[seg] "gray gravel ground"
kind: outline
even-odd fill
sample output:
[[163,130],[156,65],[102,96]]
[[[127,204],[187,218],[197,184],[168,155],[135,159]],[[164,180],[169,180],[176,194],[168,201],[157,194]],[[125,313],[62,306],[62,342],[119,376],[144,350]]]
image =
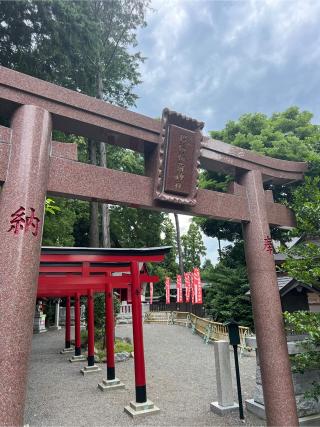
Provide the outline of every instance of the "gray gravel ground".
[[[133,421],[122,409],[134,398],[134,365],[132,360],[116,364],[116,374],[126,385],[126,389],[105,393],[98,390],[97,384],[105,375],[105,365],[102,372],[83,377],[78,370],[86,363],[82,362],[72,364],[68,362],[70,356],[58,354],[64,343],[64,329],[39,335],[34,335],[32,356],[30,365],[25,416],[25,424],[32,426],[165,426],[219,426],[242,425],[237,414],[220,417],[211,412],[209,406],[210,402],[217,399],[216,392],[213,346],[204,344],[200,337],[192,334],[190,330],[182,326],[145,324],[144,329],[148,396],[162,411],[158,414]],[[252,397],[255,380],[255,357],[242,357],[240,361],[241,375],[244,399]],[[117,336],[132,336],[131,325],[119,325],[116,331]],[[251,426],[265,425],[262,421],[246,412],[245,424]],[[237,396],[235,387],[233,396]]]

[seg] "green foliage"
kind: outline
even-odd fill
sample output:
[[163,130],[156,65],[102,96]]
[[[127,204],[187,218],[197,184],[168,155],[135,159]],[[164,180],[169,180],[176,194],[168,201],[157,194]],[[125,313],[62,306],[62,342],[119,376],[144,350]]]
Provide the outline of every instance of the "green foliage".
[[[76,216],[73,207],[74,202],[71,200],[56,198],[50,202],[51,209],[50,210],[46,209],[46,213],[44,225],[42,244],[49,246],[67,246],[71,247],[74,246],[73,226],[76,220]],[[51,211],[53,207],[53,214]]]
[[212,137],[237,146],[254,151],[272,157],[289,160],[303,161],[313,161],[317,155],[320,138],[320,127],[311,123],[312,113],[305,111],[300,111],[298,107],[294,106],[283,112],[275,113],[269,118],[265,115],[260,113],[246,114],[242,115],[238,121],[229,121],[223,130],[210,132]]
[[[98,330],[104,331],[105,325],[105,294],[103,293],[95,293],[94,296],[94,306],[95,320],[94,318],[95,328]],[[118,297],[114,294],[113,295],[113,302],[114,316],[116,316],[120,311],[120,301]],[[86,311],[86,317],[87,315],[87,309]]]
[[[237,121],[229,121],[223,130],[209,132],[212,138],[221,140],[227,143],[257,152],[261,154],[282,159],[308,162],[310,168],[308,174],[313,177],[319,175],[320,169],[320,126],[311,123],[313,115],[307,111],[300,111],[298,107],[293,106],[283,112],[275,113],[270,117],[260,113],[243,114]],[[207,235],[230,241],[241,239],[241,230],[239,225],[223,221],[214,222],[210,219],[202,220],[201,227]],[[230,177],[215,173],[205,171],[200,181],[201,187],[217,191],[226,191]],[[273,189],[275,201],[292,204],[294,185],[288,186],[276,185],[267,188]],[[287,233],[274,229],[271,236],[284,242],[288,241],[289,237]]]
[[[171,246],[172,248],[170,252],[166,255],[164,261],[161,263],[152,263],[148,264],[148,270],[149,274],[153,275],[157,275],[159,277],[159,281],[154,287],[154,295],[158,295],[163,296],[165,293],[164,287],[165,279],[167,276],[175,279],[178,272],[177,256],[176,235],[176,231],[174,226],[168,215],[164,215],[164,218],[161,225],[160,240],[160,246]],[[149,287],[147,287],[147,296],[149,292]]]
[[284,315],[287,331],[301,335],[308,334],[307,340],[315,346],[320,346],[320,313],[311,312],[305,311],[292,312],[294,313],[285,312]]
[[292,207],[295,211],[297,222],[296,235],[300,235],[303,233],[310,235],[320,235],[320,177],[316,177],[312,178],[307,176],[304,183],[296,189],[293,195],[293,200]]
[[116,339],[115,342],[115,353],[125,352],[129,353],[133,352],[133,346],[132,344],[127,342],[128,341],[124,341]]
[[164,218],[164,214],[147,210],[126,207],[112,206],[110,209],[111,213],[110,224],[111,238],[114,246],[123,247],[147,247],[158,246],[161,241],[160,235],[161,231],[162,222]]
[[196,222],[192,221],[186,234],[181,237],[182,242],[183,258],[184,265],[185,271],[192,271],[195,266],[200,268],[201,262],[201,256],[204,256],[206,253],[206,248],[204,245],[202,237],[200,228]]
[[205,300],[206,311],[212,316],[215,321],[222,322],[229,320],[232,318],[239,322],[242,325],[252,327],[253,323],[251,306],[249,298],[245,293],[249,290],[248,280],[245,267],[242,266],[234,268],[228,267],[221,262],[215,267],[211,268],[205,272],[202,276],[210,285],[206,287]]
[[53,215],[57,212],[61,211],[60,207],[56,205],[56,202],[54,200],[50,198],[46,198],[45,205],[45,212]]
[[[288,332],[306,336],[305,342],[303,346],[302,353],[291,356],[292,363],[294,371],[297,372],[303,373],[308,370],[320,369],[320,352],[315,350],[315,348],[320,346],[320,313],[307,312],[302,311],[292,313],[286,312],[284,314],[286,328]],[[312,388],[306,393],[305,397],[319,399],[320,395],[320,387],[319,383],[314,382]]]
[[136,99],[133,89],[140,81],[138,67],[144,58],[135,49],[137,44],[136,35],[137,29],[145,25],[144,17],[148,1],[142,0],[116,0],[108,2],[99,0],[83,1],[44,0],[46,1],[28,0],[23,1],[0,1],[0,64],[5,66],[61,85],[94,96],[102,89],[101,98],[124,106],[133,105]]
[[124,172],[133,173],[139,175],[144,175],[144,159],[141,154],[136,152],[129,149],[125,149],[121,147],[110,145],[109,144],[106,146],[108,163],[108,168],[113,169],[119,170]]
[[285,251],[288,257],[284,263],[283,268],[290,276],[295,278],[295,279],[312,286],[320,287],[320,248],[317,244],[310,242],[304,242],[293,247]]
[[162,228],[161,233],[164,237],[161,240],[161,246],[171,246],[171,251],[165,256],[165,260],[161,265],[166,272],[166,274],[173,278],[178,273],[177,254],[176,230],[172,222],[167,215],[162,222]]
[[284,270],[288,272],[294,278],[310,285],[316,286],[320,286],[320,246],[312,241],[320,236],[320,177],[306,177],[305,183],[294,191],[292,207],[296,213],[297,223],[297,227],[292,234],[295,236],[303,236],[300,242],[290,248],[282,248],[282,251],[287,255],[287,259],[283,266]]

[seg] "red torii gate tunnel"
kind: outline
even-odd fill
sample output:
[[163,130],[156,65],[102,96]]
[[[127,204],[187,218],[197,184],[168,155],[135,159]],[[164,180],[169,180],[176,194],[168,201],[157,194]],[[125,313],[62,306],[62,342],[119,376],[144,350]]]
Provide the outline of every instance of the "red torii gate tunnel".
[[[158,282],[158,276],[150,276],[143,271],[145,262],[161,262],[165,254],[169,252],[170,247],[139,249],[104,249],[82,248],[65,248],[43,247],[41,253],[37,297],[66,297],[65,353],[70,347],[70,297],[74,296],[75,304],[75,356],[69,361],[84,360],[81,355],[80,314],[80,296],[87,296],[88,320],[88,367],[83,368],[82,372],[93,372],[100,369],[95,366],[94,353],[94,313],[93,292],[105,292],[105,337],[107,357],[107,380],[98,386],[102,389],[120,388],[124,386],[115,376],[113,290],[131,287],[134,351],[135,356],[134,361],[135,366],[136,402],[141,403],[147,402],[143,338],[141,300],[141,283]],[[129,412],[135,409],[128,407]],[[149,401],[150,410],[152,405]],[[157,409],[153,408],[153,412]]]
[[[269,246],[270,232],[269,225],[291,227],[295,225],[294,216],[285,206],[274,203],[271,191],[264,191],[263,183],[280,183],[285,184],[303,179],[307,164],[280,160],[258,155],[246,150],[204,137],[202,133],[203,123],[164,109],[162,121],[155,120],[8,69],[0,67],[0,115],[10,124],[10,128],[0,127],[0,179],[2,186],[0,205],[0,326],[2,347],[0,401],[0,423],[12,425],[22,424],[28,358],[31,346],[34,305],[36,294],[45,198],[46,194],[109,203],[237,221],[242,223],[248,273],[250,285],[267,419],[269,425],[296,426],[298,421],[274,262]],[[75,145],[51,141],[52,128],[132,149],[143,154],[145,161],[145,176],[140,176],[78,162]],[[198,168],[227,173],[235,178],[227,194],[197,188]]]

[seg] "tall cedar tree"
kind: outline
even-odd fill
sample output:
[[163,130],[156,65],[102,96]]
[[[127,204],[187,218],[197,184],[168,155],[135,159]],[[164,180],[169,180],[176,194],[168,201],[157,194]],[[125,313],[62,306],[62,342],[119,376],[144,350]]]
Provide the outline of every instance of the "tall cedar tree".
[[206,254],[206,248],[204,245],[200,229],[196,222],[192,221],[190,225],[186,234],[182,236],[182,246],[184,262],[185,271],[190,272],[195,267],[200,267],[201,263],[201,257]]

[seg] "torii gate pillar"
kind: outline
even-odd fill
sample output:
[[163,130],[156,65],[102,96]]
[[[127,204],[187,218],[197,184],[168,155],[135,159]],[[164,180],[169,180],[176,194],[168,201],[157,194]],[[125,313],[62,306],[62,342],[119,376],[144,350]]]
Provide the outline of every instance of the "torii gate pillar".
[[267,238],[267,242],[270,235],[261,171],[256,170],[245,173],[239,181],[246,189],[251,222],[243,223],[243,235],[245,244],[246,262],[250,285],[255,327],[256,332],[267,420],[268,426],[298,426],[298,419],[287,347],[286,336],[284,329],[283,318],[272,249],[269,253],[264,246]]
[[1,344],[2,352],[0,366],[2,380],[0,392],[0,425],[22,425],[27,379],[27,368],[32,336],[32,329],[36,296],[45,200],[49,168],[49,158],[51,143],[51,118],[49,112],[37,106],[26,105],[19,108],[14,114],[11,127],[12,133],[9,161],[6,180],[3,186],[0,199],[0,232],[1,236],[0,247],[0,331],[3,331]]

